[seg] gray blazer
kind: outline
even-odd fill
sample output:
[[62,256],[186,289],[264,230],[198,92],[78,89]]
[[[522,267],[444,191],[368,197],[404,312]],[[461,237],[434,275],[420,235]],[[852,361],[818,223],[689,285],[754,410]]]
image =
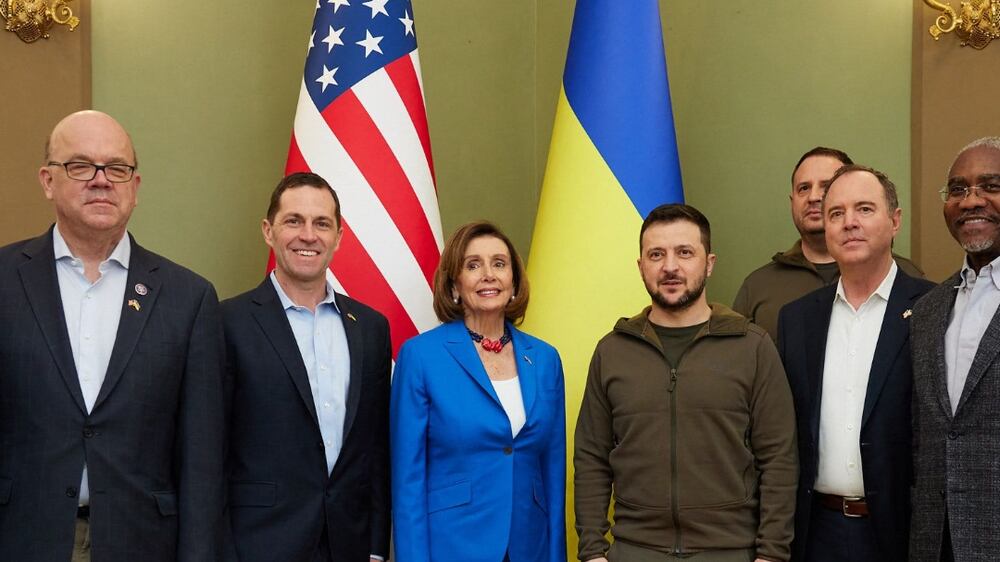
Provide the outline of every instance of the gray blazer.
[[910,553],[912,562],[938,562],[946,513],[956,562],[968,562],[993,559],[1000,551],[1000,388],[1000,314],[994,314],[973,360],[956,413],[952,415],[946,384],[944,339],[960,279],[956,274],[929,292],[914,306],[911,327],[914,378],[913,393],[913,418],[915,485],[912,496],[912,510]]

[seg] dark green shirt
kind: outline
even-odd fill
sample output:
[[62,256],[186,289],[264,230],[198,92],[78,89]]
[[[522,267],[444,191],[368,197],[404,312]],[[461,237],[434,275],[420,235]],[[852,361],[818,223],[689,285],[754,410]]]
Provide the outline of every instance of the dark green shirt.
[[824,284],[828,285],[837,279],[839,272],[839,267],[836,261],[828,263],[814,263],[812,264],[822,279]]
[[703,322],[695,325],[683,327],[666,327],[657,325],[651,323],[659,338],[668,362],[672,367],[676,368],[681,357],[691,344],[697,334],[707,322]]

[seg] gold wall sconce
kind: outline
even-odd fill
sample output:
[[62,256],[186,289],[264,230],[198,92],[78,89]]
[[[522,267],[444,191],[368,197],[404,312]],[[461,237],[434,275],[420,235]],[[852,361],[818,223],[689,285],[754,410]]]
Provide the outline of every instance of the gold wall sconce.
[[975,0],[961,1],[960,14],[948,4],[935,0],[923,0],[926,4],[941,12],[937,17],[934,24],[929,29],[930,35],[937,41],[941,35],[954,31],[959,38],[962,46],[969,45],[976,49],[984,49],[992,40],[1000,38],[1000,0]]
[[0,0],[0,14],[6,21],[6,30],[16,33],[19,38],[26,43],[30,43],[42,38],[48,39],[50,36],[48,32],[55,24],[66,25],[73,32],[80,22],[79,18],[73,14],[72,10],[67,4],[67,0],[55,0],[50,4],[50,0]]

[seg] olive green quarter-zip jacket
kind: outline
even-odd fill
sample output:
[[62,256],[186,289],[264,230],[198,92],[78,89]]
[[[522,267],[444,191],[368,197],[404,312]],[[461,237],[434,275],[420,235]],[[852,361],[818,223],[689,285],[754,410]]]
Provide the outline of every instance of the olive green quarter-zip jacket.
[[649,308],[630,319],[621,318],[612,332],[599,341],[592,359],[575,434],[575,509],[580,561],[604,556],[609,546],[604,534],[609,530],[608,508],[614,491],[614,538],[642,547],[679,554],[711,550],[755,548],[757,557],[780,562],[788,561],[792,537],[798,464],[796,455],[794,408],[787,380],[774,345],[763,330],[723,305],[712,304],[712,315],[673,369],[665,359],[659,339],[647,318]]

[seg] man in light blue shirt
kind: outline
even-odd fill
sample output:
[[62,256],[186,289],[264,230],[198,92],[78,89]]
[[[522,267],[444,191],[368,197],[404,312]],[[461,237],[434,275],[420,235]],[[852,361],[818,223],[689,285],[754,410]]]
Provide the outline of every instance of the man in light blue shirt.
[[343,234],[338,196],[324,179],[314,174],[299,173],[283,178],[274,191],[261,231],[275,256],[275,269],[258,287],[223,303],[228,370],[233,386],[229,462],[230,560],[250,561],[291,560],[309,562],[364,562],[387,559],[389,541],[388,396],[391,353],[387,319],[372,309],[337,292],[337,280],[327,268]]
[[270,273],[269,277],[284,310],[306,369],[325,450],[327,472],[332,471],[343,442],[343,424],[345,418],[350,366],[350,356],[340,311],[336,304],[332,273],[327,270],[325,288],[327,296],[313,307],[297,305],[287,294],[277,279],[277,270]]
[[55,226],[39,237],[0,248],[0,559],[24,562],[138,560],[146,562],[217,561],[223,529],[225,406],[221,328],[215,291],[205,279],[141,247],[127,231],[141,181],[134,147],[125,129],[108,114],[84,110],[62,119],[50,134],[38,179],[56,214]]

